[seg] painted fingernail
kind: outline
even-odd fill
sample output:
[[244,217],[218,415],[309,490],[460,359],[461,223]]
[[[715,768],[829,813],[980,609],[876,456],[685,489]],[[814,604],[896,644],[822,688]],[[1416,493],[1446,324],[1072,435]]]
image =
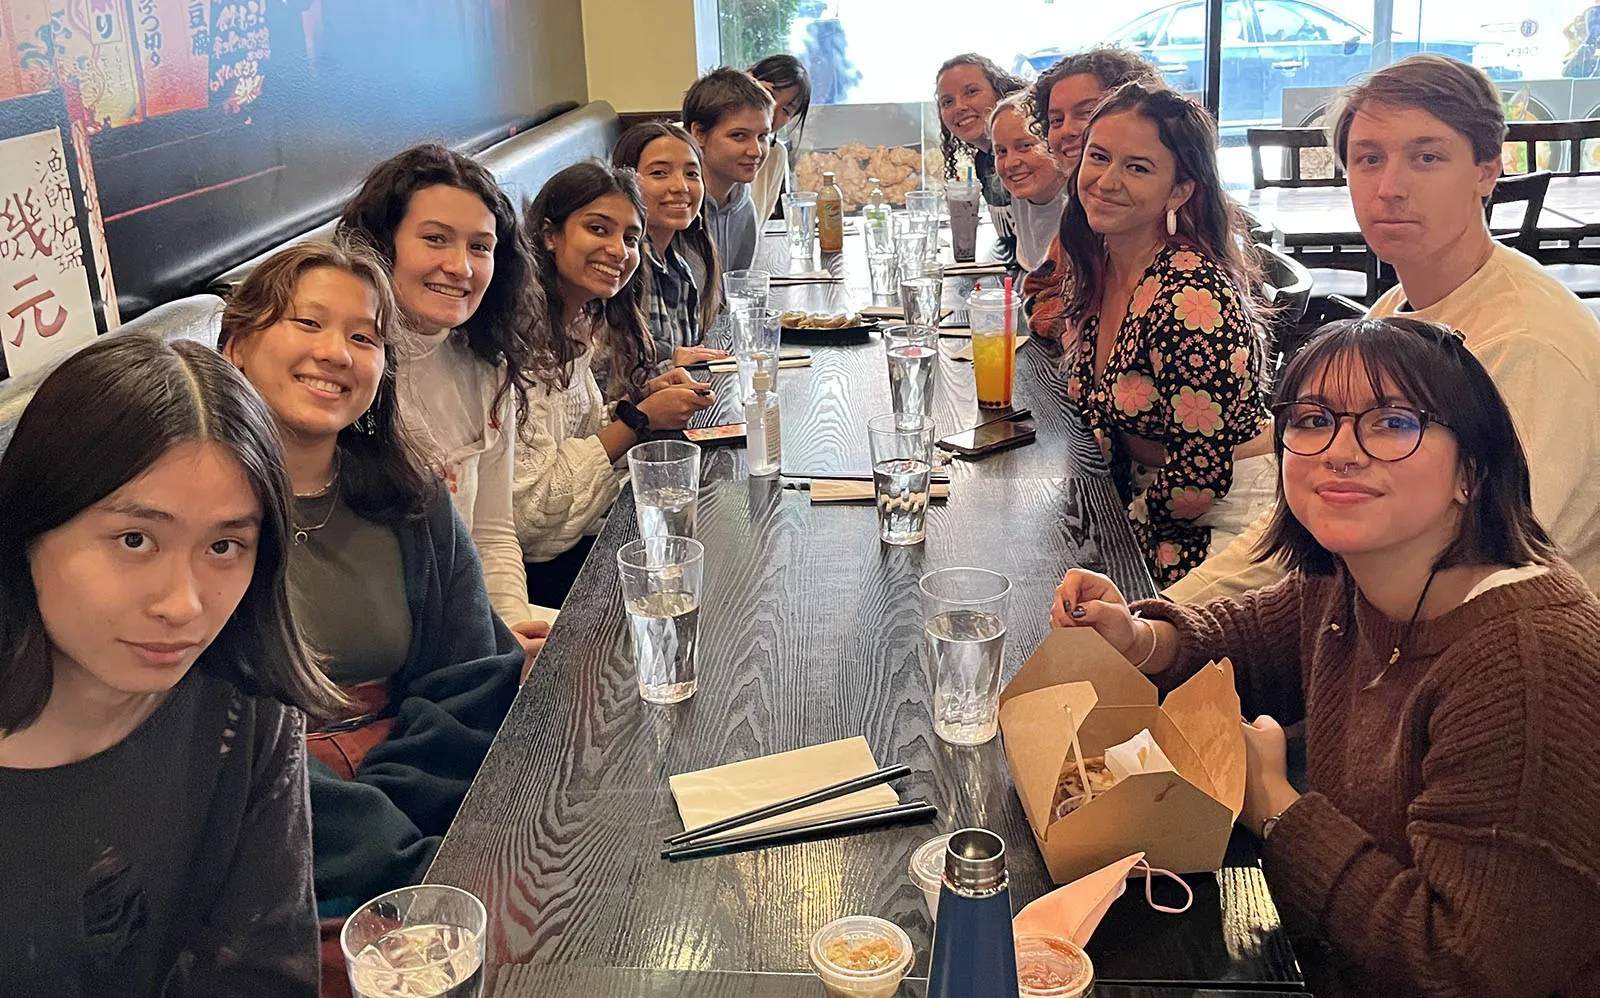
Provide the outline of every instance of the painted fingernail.
[[1070,616],[1076,619],[1081,619],[1085,614],[1085,609],[1081,606],[1076,606],[1070,612]]

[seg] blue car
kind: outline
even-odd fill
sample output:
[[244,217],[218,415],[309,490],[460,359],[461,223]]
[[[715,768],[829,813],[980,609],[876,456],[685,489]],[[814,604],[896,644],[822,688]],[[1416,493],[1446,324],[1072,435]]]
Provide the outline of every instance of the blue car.
[[[1337,87],[1372,68],[1372,34],[1369,30],[1306,0],[1228,0],[1223,7],[1222,33],[1221,118],[1228,131],[1254,125],[1280,123],[1283,91],[1292,87]],[[1147,13],[1112,33],[1105,41],[1137,51],[1156,65],[1176,90],[1197,93],[1204,89],[1205,0],[1184,0]],[[1427,50],[1473,63],[1474,43],[1396,41],[1392,45],[1392,59]],[[1042,72],[1069,50],[1057,47],[1022,56],[1019,67]],[[1499,67],[1482,67],[1493,80],[1517,79],[1521,74]]]

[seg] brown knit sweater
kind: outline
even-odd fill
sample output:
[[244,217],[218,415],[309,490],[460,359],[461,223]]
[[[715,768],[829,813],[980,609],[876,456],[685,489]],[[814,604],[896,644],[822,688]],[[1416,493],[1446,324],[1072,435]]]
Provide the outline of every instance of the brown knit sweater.
[[1570,566],[1560,562],[1547,574],[1491,589],[1445,614],[1413,627],[1398,664],[1381,669],[1407,628],[1376,611],[1339,577],[1290,576],[1273,587],[1195,607],[1148,600],[1135,606],[1148,617],[1173,622],[1183,637],[1179,661],[1154,679],[1165,693],[1211,659],[1231,657],[1246,717],[1269,713],[1285,724],[1305,719],[1310,791],[1286,811],[1263,850],[1264,873],[1291,932],[1316,943],[1302,949],[1310,985],[1320,998],[1341,995],[1532,996],[1600,994],[1600,757],[1600,603]]

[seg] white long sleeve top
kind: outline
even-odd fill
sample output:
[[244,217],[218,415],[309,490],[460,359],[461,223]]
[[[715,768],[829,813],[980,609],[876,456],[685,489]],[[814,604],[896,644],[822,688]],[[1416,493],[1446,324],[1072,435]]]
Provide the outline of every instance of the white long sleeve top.
[[620,490],[621,478],[597,435],[608,423],[607,407],[591,370],[591,353],[587,351],[575,360],[568,387],[548,381],[531,393],[528,414],[522,425],[516,451],[516,467],[512,492],[516,531],[523,557],[530,562],[546,562],[573,547],[584,535],[596,532]]
[[398,368],[400,415],[409,433],[442,466],[453,502],[478,548],[489,598],[496,611],[509,626],[529,619],[525,569],[512,511],[512,484],[515,442],[513,397],[508,393],[497,413],[492,409],[503,373],[474,356],[462,334],[410,335]]

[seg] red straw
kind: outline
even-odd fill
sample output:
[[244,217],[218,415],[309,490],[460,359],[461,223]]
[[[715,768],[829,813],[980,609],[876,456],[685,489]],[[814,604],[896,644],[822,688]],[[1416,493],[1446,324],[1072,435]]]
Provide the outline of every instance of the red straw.
[[1004,320],[1004,332],[1007,337],[1013,336],[1014,332],[1012,325],[1013,301],[1013,278],[1009,275],[1004,278],[1004,305],[1005,309]]

